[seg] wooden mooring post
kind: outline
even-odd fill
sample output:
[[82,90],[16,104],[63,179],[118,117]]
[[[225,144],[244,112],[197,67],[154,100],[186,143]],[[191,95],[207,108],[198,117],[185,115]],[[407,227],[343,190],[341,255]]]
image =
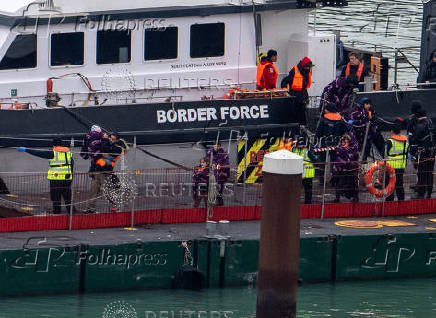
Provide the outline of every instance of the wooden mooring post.
[[303,163],[303,158],[286,150],[281,150],[265,155],[263,169],[262,210],[260,245],[257,307],[256,318],[296,318],[296,309],[298,282],[299,249],[300,237],[300,199],[302,183]]

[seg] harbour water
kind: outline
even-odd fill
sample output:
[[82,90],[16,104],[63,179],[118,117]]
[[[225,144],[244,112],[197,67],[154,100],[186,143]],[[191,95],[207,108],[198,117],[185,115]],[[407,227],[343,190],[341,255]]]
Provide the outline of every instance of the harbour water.
[[[256,287],[247,288],[212,289],[200,291],[170,290],[160,290],[117,293],[76,295],[72,296],[63,295],[51,296],[2,299],[0,303],[0,318],[36,318],[40,317],[69,318],[175,318],[254,318],[256,303]],[[394,318],[423,318],[436,317],[436,298],[435,289],[436,279],[422,279],[418,280],[401,280],[358,282],[347,282],[332,284],[303,285],[299,290],[298,305],[298,318],[312,318],[331,317],[335,318],[356,317]]]
[[[382,51],[383,55],[390,58],[390,66],[394,66],[394,48],[402,49],[412,64],[419,68],[419,61],[422,21],[423,5],[420,0],[350,0],[347,8],[325,8],[314,11],[310,18],[312,32],[315,27],[317,31],[340,31],[342,41],[348,46],[353,46],[363,49]],[[398,83],[404,85],[416,83],[417,73],[413,68],[399,70]],[[389,85],[394,82],[394,73],[391,68],[389,80]],[[399,67],[407,67],[409,64],[400,64]]]

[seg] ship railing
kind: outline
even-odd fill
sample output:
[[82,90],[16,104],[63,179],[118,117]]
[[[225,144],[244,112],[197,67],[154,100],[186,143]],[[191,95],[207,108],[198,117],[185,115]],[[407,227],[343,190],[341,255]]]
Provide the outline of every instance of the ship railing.
[[[0,231],[8,231],[9,224],[14,224],[14,230],[27,230],[30,223],[41,224],[47,221],[47,229],[53,228],[54,224],[62,223],[67,228],[83,228],[87,226],[136,226],[140,224],[162,222],[166,223],[186,221],[201,222],[211,213],[215,218],[224,217],[228,219],[258,219],[261,203],[262,183],[261,162],[251,162],[243,167],[230,167],[230,177],[222,184],[213,183],[205,184],[193,182],[193,170],[174,168],[125,170],[106,174],[106,180],[99,195],[91,198],[90,189],[93,174],[77,172],[73,174],[72,189],[72,202],[74,210],[62,203],[60,219],[53,219],[52,201],[50,199],[50,188],[46,172],[34,173],[1,172],[0,195]],[[408,160],[404,174],[395,176],[397,181],[403,179],[404,198],[398,198],[397,193],[393,200],[383,193],[387,178],[382,167],[374,175],[371,180],[376,191],[380,190],[382,195],[378,196],[368,193],[365,176],[374,163],[373,161],[344,163],[328,162],[320,162],[312,163],[316,174],[311,179],[312,187],[311,191],[301,187],[301,217],[322,218],[388,216],[410,215],[436,212],[436,195],[428,196],[428,185],[416,184],[416,162]],[[89,212],[90,203],[95,203],[97,215],[93,220],[100,219],[99,224],[88,225],[89,219],[79,217]],[[217,198],[223,185],[221,207]],[[199,195],[195,197],[194,192],[200,190]],[[429,175],[434,175],[434,171],[428,171]],[[311,200],[307,196],[307,190],[311,195]],[[206,191],[208,187],[215,191]]]
[[[193,87],[181,88],[169,88],[163,87],[163,89],[173,90],[173,94],[167,94],[163,96],[159,96],[154,94],[159,88],[125,89],[107,91],[109,90],[77,91],[66,93],[52,93],[60,98],[59,105],[67,107],[84,106],[97,106],[104,105],[108,103],[113,104],[113,103],[132,104],[138,103],[138,101],[162,101],[166,102],[183,101],[184,97],[181,92],[195,88]],[[14,104],[24,104],[29,105],[30,109],[45,108],[45,101],[48,95],[28,95],[16,97],[6,97],[0,98],[1,109],[7,109]],[[248,82],[237,85],[219,84],[215,86],[221,91],[223,96],[205,95],[200,98],[202,100],[219,99],[223,99],[228,90],[234,87],[240,87],[254,83]],[[68,101],[68,105],[62,105],[62,100]],[[195,87],[197,89],[214,88],[212,87]],[[150,93],[150,96],[142,96],[143,93]],[[280,90],[271,93],[271,94],[280,92]],[[38,100],[41,106],[34,101]]]

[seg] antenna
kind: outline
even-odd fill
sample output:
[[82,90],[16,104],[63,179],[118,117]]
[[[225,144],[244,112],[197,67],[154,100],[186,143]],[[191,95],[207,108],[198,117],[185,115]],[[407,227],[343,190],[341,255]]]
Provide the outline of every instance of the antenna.
[[26,8],[23,10],[22,15],[25,16],[29,13],[31,7],[38,6],[38,11],[41,12],[46,12],[50,13],[53,12],[60,13],[62,12],[60,7],[56,7],[54,3],[54,0],[38,0],[40,1],[35,1],[28,4]]
[[61,12],[60,8],[55,6],[54,1],[54,0],[44,0],[39,3],[40,10],[39,8],[39,10],[43,12]]

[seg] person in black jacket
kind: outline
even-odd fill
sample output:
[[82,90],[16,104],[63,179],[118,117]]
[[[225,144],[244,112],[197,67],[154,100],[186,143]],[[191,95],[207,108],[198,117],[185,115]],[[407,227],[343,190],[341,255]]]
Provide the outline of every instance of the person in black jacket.
[[341,115],[337,111],[335,103],[328,103],[324,109],[324,113],[322,117],[319,122],[315,135],[318,140],[321,144],[320,143],[321,148],[326,146],[326,139],[331,138],[335,140],[337,144],[342,135],[348,130],[347,126],[344,121]]
[[22,147],[17,148],[19,152],[26,152],[37,157],[49,160],[49,164],[50,166],[47,177],[50,183],[50,197],[53,203],[53,214],[61,214],[61,200],[64,199],[67,213],[76,212],[75,207],[71,207],[72,193],[71,187],[73,178],[74,160],[70,149],[62,146],[62,140],[55,138],[53,141],[53,150],[35,150]]
[[[435,50],[431,53],[429,61],[427,63],[424,71],[418,79],[419,84],[420,83],[425,83],[427,84],[432,83],[436,83],[436,50]],[[421,89],[422,88],[436,88],[436,84],[434,85],[419,85]]]
[[435,157],[433,134],[433,125],[431,119],[428,118],[425,110],[419,109],[415,113],[416,119],[412,123],[409,129],[409,151],[417,165],[418,169],[417,175],[418,177],[418,181],[415,190],[417,194],[413,198],[418,199],[422,199],[426,194],[426,198],[431,198],[433,187],[433,174],[435,162]]
[[[127,146],[125,142],[118,137],[117,133],[113,133],[108,136],[105,133],[101,141],[99,153],[93,157],[94,165],[94,171],[91,172],[92,176],[90,195],[91,200],[89,201],[86,213],[96,213],[96,199],[100,193],[102,185],[104,184],[108,177],[112,178],[112,183],[116,186],[119,182],[118,177],[112,173],[114,167],[122,152],[127,150]],[[114,201],[110,203],[114,205]]]

